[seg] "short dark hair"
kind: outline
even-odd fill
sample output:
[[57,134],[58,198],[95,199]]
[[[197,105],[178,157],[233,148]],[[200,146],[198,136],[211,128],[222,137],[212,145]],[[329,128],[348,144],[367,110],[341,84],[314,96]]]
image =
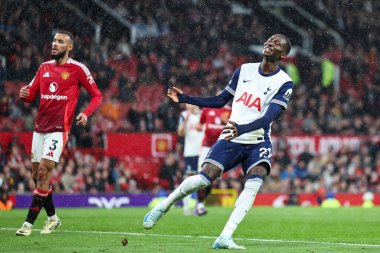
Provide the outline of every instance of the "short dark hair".
[[286,54],[289,54],[290,51],[292,46],[289,39],[288,38],[288,37],[282,34],[280,34],[284,39],[286,41],[285,46],[286,44]]
[[74,43],[74,37],[72,33],[68,31],[62,30],[58,30],[57,33],[65,34],[69,36],[72,43]]

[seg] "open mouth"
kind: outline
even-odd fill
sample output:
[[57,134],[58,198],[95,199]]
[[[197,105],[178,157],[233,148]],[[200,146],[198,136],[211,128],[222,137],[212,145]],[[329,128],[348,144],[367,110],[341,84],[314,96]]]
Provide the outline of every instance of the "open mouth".
[[58,49],[54,48],[53,48],[51,52],[54,54],[58,53]]
[[264,47],[264,52],[265,54],[269,54],[273,53],[273,47],[267,45],[265,46]]

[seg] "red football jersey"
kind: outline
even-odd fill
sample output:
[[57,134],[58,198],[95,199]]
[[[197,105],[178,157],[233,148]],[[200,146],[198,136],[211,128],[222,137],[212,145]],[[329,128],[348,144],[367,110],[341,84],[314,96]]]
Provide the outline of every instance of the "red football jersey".
[[59,132],[66,132],[70,130],[74,117],[75,109],[78,99],[80,91],[80,87],[83,86],[91,96],[91,100],[88,106],[83,112],[88,118],[91,115],[101,102],[102,98],[101,94],[88,68],[81,63],[70,58],[65,64],[60,65],[56,65],[54,60],[49,61],[42,63],[33,79],[29,85],[29,97],[23,100],[27,102],[33,102],[36,96],[40,95],[40,103],[35,123],[35,131],[40,133]]
[[226,106],[222,108],[204,108],[202,109],[202,113],[200,119],[200,124],[205,125],[205,133],[204,138],[202,144],[202,146],[210,147],[218,140],[219,136],[221,133],[223,128],[226,124],[228,119],[229,119],[231,112],[231,107]]

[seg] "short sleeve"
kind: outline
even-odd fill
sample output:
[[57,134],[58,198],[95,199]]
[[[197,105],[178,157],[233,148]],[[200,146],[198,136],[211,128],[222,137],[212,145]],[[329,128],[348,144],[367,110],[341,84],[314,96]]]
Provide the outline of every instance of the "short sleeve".
[[234,73],[228,84],[225,89],[226,90],[234,96],[235,94],[235,93],[237,86],[240,75],[240,72],[241,68],[239,67]]
[[272,98],[271,103],[275,103],[280,105],[285,111],[287,108],[287,107],[289,100],[291,96],[294,85],[292,81],[290,81],[285,83],[284,83],[279,90],[276,95]]

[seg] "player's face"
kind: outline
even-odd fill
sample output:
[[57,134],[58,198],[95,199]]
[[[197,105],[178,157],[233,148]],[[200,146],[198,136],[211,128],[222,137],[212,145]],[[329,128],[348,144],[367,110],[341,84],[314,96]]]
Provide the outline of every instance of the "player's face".
[[268,39],[264,44],[263,52],[263,56],[269,60],[270,61],[277,61],[281,59],[281,57],[286,55],[285,51],[286,43],[286,42],[282,36],[278,35],[274,35]]
[[51,57],[56,60],[61,58],[65,56],[68,52],[72,50],[73,46],[69,36],[67,34],[57,33],[54,38],[52,44],[52,45]]

